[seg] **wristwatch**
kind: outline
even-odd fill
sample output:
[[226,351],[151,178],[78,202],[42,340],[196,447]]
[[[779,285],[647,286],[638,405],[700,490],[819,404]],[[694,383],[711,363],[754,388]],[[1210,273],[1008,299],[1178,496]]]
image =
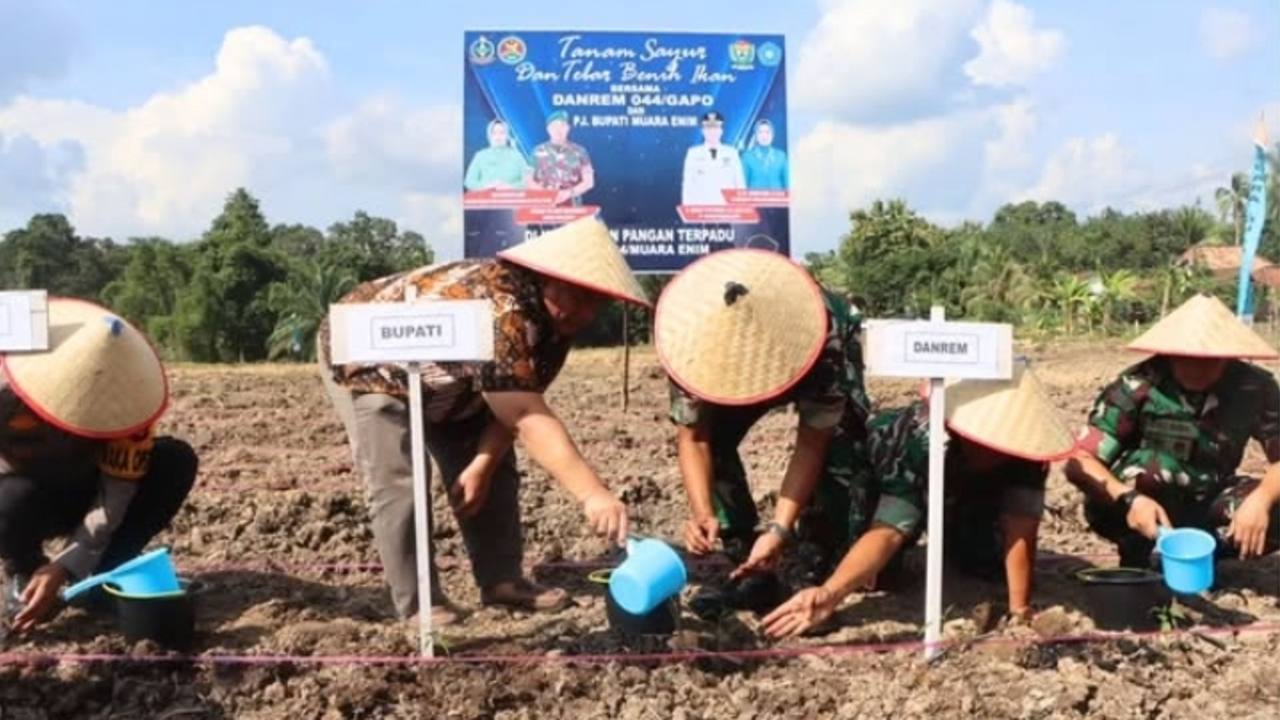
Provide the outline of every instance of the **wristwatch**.
[[1116,498],[1116,503],[1127,512],[1131,509],[1133,503],[1140,494],[1138,490],[1132,489],[1123,493]]
[[775,521],[771,521],[764,528],[765,532],[769,532],[776,535],[785,542],[790,542],[793,538],[793,532]]

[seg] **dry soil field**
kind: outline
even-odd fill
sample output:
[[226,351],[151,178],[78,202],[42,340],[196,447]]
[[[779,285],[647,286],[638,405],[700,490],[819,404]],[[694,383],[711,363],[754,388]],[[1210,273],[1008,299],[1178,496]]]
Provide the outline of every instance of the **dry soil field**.
[[[1079,497],[1054,471],[1037,575],[1039,613],[1030,626],[1007,628],[984,620],[984,601],[1002,598],[1003,588],[967,581],[948,589],[948,637],[962,641],[931,666],[898,645],[919,639],[923,584],[919,579],[894,592],[858,596],[843,608],[836,631],[780,646],[797,651],[816,645],[840,646],[824,654],[699,656],[682,660],[604,661],[600,654],[741,651],[780,647],[759,639],[747,614],[711,626],[688,617],[674,638],[631,643],[609,632],[599,587],[586,582],[582,561],[608,562],[609,548],[586,532],[576,507],[539,471],[529,470],[522,492],[531,573],[571,590],[574,601],[565,612],[541,617],[482,608],[442,637],[453,661],[436,665],[304,661],[301,656],[412,656],[408,631],[394,618],[376,566],[361,485],[352,472],[346,441],[310,366],[174,368],[175,402],[164,429],[194,443],[204,463],[196,490],[164,541],[172,545],[182,570],[204,581],[194,655],[225,657],[288,655],[288,662],[150,662],[161,650],[121,640],[109,621],[70,610],[31,639],[8,641],[0,671],[0,718],[684,718],[955,717],[1280,718],[1280,633],[1232,631],[1230,625],[1280,625],[1280,560],[1225,564],[1211,603],[1190,611],[1210,632],[1084,642],[1044,642],[1048,639],[1095,633],[1069,570],[1114,561],[1083,526]],[[576,354],[550,395],[585,453],[631,506],[637,532],[675,539],[684,511],[671,430],[665,419],[665,384],[651,353],[636,351],[631,376],[631,409],[624,414],[619,405],[620,352],[586,351]],[[1068,419],[1078,424],[1100,386],[1134,357],[1096,343],[1023,347]],[[794,415],[778,411],[749,436],[744,455],[761,506],[770,504],[785,462]],[[437,549],[449,594],[466,607],[479,605],[456,528],[436,487]],[[910,399],[913,383],[870,383],[877,406],[889,407]],[[698,565],[691,584],[714,580],[721,567]],[[55,661],[43,654],[110,655],[98,661]],[[917,578],[923,565],[922,548],[915,548],[907,566]],[[1257,472],[1262,459],[1254,447],[1245,468]]]

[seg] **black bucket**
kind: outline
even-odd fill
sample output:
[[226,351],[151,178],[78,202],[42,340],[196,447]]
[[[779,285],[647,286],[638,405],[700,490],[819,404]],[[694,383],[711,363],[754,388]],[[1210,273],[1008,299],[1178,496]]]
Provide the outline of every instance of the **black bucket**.
[[186,580],[180,580],[181,589],[177,592],[143,596],[126,594],[111,584],[103,585],[115,604],[117,627],[129,641],[151,640],[168,649],[179,650],[189,649],[193,643],[195,634],[195,599],[204,589],[203,584]]
[[1168,605],[1170,597],[1160,574],[1149,569],[1125,567],[1108,568],[1088,568],[1075,573],[1076,579],[1084,586],[1088,611],[1098,629],[1141,631],[1159,629],[1159,611]]
[[661,603],[647,613],[641,614],[632,613],[619,606],[609,589],[608,582],[612,570],[600,570],[592,573],[589,577],[590,581],[603,586],[606,608],[606,615],[611,628],[624,635],[639,636],[671,635],[679,628],[680,609],[678,594]]

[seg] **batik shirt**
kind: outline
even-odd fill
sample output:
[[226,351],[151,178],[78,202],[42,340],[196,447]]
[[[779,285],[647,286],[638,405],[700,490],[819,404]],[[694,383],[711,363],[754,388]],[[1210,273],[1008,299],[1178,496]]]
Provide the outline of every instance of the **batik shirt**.
[[1184,390],[1174,378],[1168,359],[1158,356],[1128,368],[1098,396],[1079,444],[1109,466],[1118,477],[1131,482],[1142,476],[1187,490],[1193,498],[1206,499],[1232,481],[1250,437],[1260,442],[1270,463],[1280,461],[1280,391],[1275,376],[1261,367],[1237,360],[1229,361],[1221,379],[1205,393]]
[[[500,260],[479,260],[430,266],[364,283],[342,298],[340,303],[403,303],[408,284],[417,286],[419,300],[487,299],[492,302],[494,317],[494,360],[483,362],[427,362],[421,365],[425,419],[436,424],[470,417],[484,408],[481,393],[512,391],[544,392],[560,371],[568,353],[569,340],[557,334],[542,299],[542,279],[534,272]],[[355,393],[380,393],[407,399],[407,373],[397,364],[368,365],[346,364],[331,367],[335,382]],[[320,327],[318,351],[322,365],[329,368],[329,329],[327,321]]]
[[[833,429],[835,433],[828,452],[826,474],[846,484],[853,481],[855,470],[865,462],[862,447],[870,404],[864,385],[862,356],[860,342],[861,314],[840,296],[823,288],[822,292],[828,316],[828,333],[818,359],[808,373],[787,393],[764,404],[770,408],[795,403],[801,424],[817,430]],[[697,425],[713,412],[718,418],[737,413],[759,417],[762,413],[760,405],[733,407],[716,405],[695,397],[672,382],[670,386],[670,419],[677,424],[689,427]]]
[[95,569],[136,492],[138,483],[149,471],[154,441],[154,429],[149,427],[130,436],[107,440],[89,439],[72,435],[47,423],[33,412],[9,387],[6,378],[0,372],[0,475],[19,475],[38,481],[45,479],[80,479],[98,484],[98,494],[81,524],[73,533],[69,542],[55,558],[75,578],[85,577]]
[[533,156],[534,171],[532,180],[540,187],[557,190],[569,189],[582,182],[584,171],[592,167],[591,159],[585,148],[569,141],[562,145],[547,142],[539,145],[534,149]]
[[[880,412],[868,423],[868,446],[871,469],[880,493],[874,505],[868,504],[865,510],[867,524],[880,524],[894,528],[911,538],[922,532],[926,518],[929,464],[929,416],[927,403],[917,402],[905,408]],[[966,506],[995,503],[1002,513],[1038,518],[1042,515],[1048,470],[1047,464],[1013,458],[988,473],[973,472],[965,464],[963,454],[949,442],[944,464],[945,500],[948,512],[963,512]]]

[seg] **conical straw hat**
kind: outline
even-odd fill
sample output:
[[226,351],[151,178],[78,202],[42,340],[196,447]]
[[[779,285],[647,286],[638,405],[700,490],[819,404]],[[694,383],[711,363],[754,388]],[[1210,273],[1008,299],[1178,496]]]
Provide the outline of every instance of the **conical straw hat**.
[[1016,363],[1011,380],[961,380],[947,386],[945,396],[947,424],[949,432],[999,452],[1032,461],[1050,461],[1063,458],[1073,450],[1075,441],[1039,382],[1023,363]]
[[168,404],[168,384],[159,356],[142,333],[107,309],[78,299],[51,298],[49,302],[49,350],[40,352],[0,355],[0,365],[16,395],[45,421],[72,434],[92,438],[108,439],[131,435],[155,423]]
[[647,306],[651,305],[649,300],[612,239],[606,226],[594,217],[587,217],[573,221],[553,230],[498,253],[498,257],[548,276],[621,300]]
[[1153,354],[1201,358],[1237,358],[1274,359],[1280,356],[1265,340],[1243,323],[1216,297],[1199,294],[1184,303],[1128,345],[1128,349]]
[[808,272],[782,255],[762,250],[737,249],[715,252],[691,264],[671,281],[659,299],[655,320],[655,344],[661,363],[676,383],[697,397],[723,405],[745,405],[776,398],[797,383],[814,364],[824,345],[829,321],[820,289]]

